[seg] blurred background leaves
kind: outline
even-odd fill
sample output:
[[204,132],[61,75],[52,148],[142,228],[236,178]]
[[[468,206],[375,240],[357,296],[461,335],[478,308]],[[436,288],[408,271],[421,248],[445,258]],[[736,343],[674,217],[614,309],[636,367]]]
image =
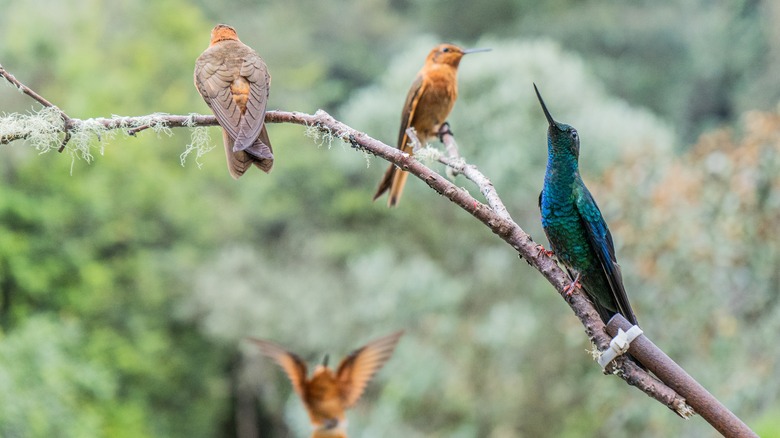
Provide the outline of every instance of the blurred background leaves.
[[[401,327],[407,330],[396,352],[348,419],[354,436],[512,437],[517,436],[712,436],[712,430],[699,418],[685,422],[617,379],[603,378],[585,351],[590,347],[579,325],[547,283],[484,227],[415,180],[397,210],[369,201],[386,162],[362,156],[339,143],[318,146],[296,126],[271,125],[277,161],[273,174],[252,173],[235,183],[228,177],[220,147],[195,162],[178,163],[190,136],[187,130],[128,139],[119,134],[92,164],[76,161],[58,154],[39,155],[19,142],[0,148],[0,436],[233,436],[250,424],[260,436],[306,436],[309,424],[283,373],[241,341],[247,335],[275,340],[314,364],[326,353],[338,358],[371,339]],[[312,112],[321,107],[351,126],[393,145],[405,92],[433,44],[444,41],[494,50],[465,57],[460,70],[460,97],[450,120],[463,154],[491,178],[516,221],[542,243],[537,203],[546,157],[543,116],[533,96],[531,81],[538,84],[553,115],[582,132],[582,172],[611,226],[629,294],[648,335],[763,436],[780,436],[777,370],[780,352],[772,340],[780,327],[778,292],[780,269],[780,119],[777,114],[780,70],[780,6],[769,1],[632,3],[506,0],[492,2],[377,0],[348,4],[335,0],[272,2],[57,2],[0,0],[0,64],[74,117],[209,112],[192,85],[192,69],[214,23],[227,22],[267,60],[273,79],[269,108]],[[0,85],[0,111],[25,113],[37,107],[28,97]]]

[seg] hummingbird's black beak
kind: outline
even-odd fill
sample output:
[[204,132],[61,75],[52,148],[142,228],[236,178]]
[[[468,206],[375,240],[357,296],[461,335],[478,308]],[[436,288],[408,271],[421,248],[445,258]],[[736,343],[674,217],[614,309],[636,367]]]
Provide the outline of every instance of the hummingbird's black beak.
[[474,48],[476,49],[471,49],[463,50],[462,53],[463,55],[472,53],[483,52],[491,51],[493,49],[489,48]]
[[322,365],[324,366],[322,367],[326,367],[328,366],[329,356],[330,355],[326,354],[323,359]]
[[534,82],[534,88],[539,101],[550,126],[555,126],[556,123],[550,114],[543,100],[537,87]]

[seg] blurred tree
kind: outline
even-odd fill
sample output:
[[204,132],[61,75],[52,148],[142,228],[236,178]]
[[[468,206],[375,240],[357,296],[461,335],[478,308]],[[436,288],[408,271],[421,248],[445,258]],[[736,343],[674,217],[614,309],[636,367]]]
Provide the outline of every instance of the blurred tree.
[[[141,436],[214,435],[226,410],[227,382],[223,371],[230,355],[198,334],[188,322],[170,318],[171,303],[183,292],[181,279],[189,261],[222,237],[206,222],[192,221],[193,211],[209,212],[214,199],[197,195],[208,185],[208,174],[197,173],[199,184],[182,184],[183,175],[196,173],[195,168],[181,169],[175,147],[157,153],[159,144],[185,144],[186,137],[172,140],[150,136],[134,141],[139,148],[112,151],[98,166],[75,165],[75,178],[68,176],[71,164],[66,156],[53,155],[42,158],[16,147],[3,150],[0,192],[0,287],[2,295],[3,361],[13,367],[0,367],[0,379],[8,383],[0,411],[0,434],[14,436]],[[63,108],[80,117],[125,112],[189,111],[199,99],[191,86],[192,64],[203,44],[189,37],[203,20],[198,11],[179,1],[158,2],[153,5],[104,2],[67,2],[54,4],[35,2],[5,4],[0,22],[3,44],[0,48],[1,62]],[[9,87],[1,87],[21,106],[30,107],[29,100],[21,101]],[[44,354],[51,350],[51,363]]]
[[[0,434],[7,437],[28,436],[100,436],[104,413],[99,405],[111,401],[117,390],[117,383],[109,370],[92,363],[83,356],[81,345],[85,337],[79,322],[73,319],[53,321],[46,317],[31,316],[0,342]],[[143,431],[131,426],[128,432],[139,433]]]
[[473,40],[485,34],[507,38],[548,36],[557,40],[586,59],[610,92],[634,104],[645,106],[671,120],[687,141],[692,141],[705,129],[732,122],[745,109],[772,109],[780,97],[780,93],[771,80],[780,74],[777,55],[778,37],[773,19],[777,14],[776,2],[749,0],[730,2],[711,2],[706,0],[659,2],[645,1],[617,3],[611,2],[559,0],[540,3],[527,0],[505,0],[487,3],[459,1],[408,2],[402,10],[411,16],[419,17],[420,30],[433,31],[445,40]]
[[[698,0],[691,2],[678,1],[661,5],[654,2],[635,2],[618,5],[593,2],[573,2],[565,8],[541,16],[530,14],[520,21],[518,29],[525,34],[551,36],[562,41],[566,47],[577,51],[587,58],[597,74],[612,92],[632,102],[646,106],[672,120],[687,142],[694,140],[698,134],[709,127],[731,122],[742,109],[737,98],[755,79],[770,67],[765,56],[772,26],[761,2],[749,0],[725,3],[716,3]],[[747,108],[771,108],[779,96],[771,93],[751,103]]]

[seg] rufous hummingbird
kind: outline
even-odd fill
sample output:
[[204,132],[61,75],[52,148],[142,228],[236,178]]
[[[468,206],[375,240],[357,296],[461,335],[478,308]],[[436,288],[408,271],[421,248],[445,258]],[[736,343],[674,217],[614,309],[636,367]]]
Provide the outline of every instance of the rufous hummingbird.
[[285,372],[292,383],[294,390],[300,397],[308,413],[313,429],[311,438],[347,438],[345,411],[354,405],[359,399],[369,381],[391,356],[404,331],[399,331],[370,342],[364,346],[353,351],[341,361],[335,372],[328,367],[326,355],[322,364],[316,367],[311,377],[307,379],[307,365],[301,358],[270,341],[250,338],[249,340],[256,344],[264,355],[274,360]]
[[212,29],[210,46],[196,60],[194,75],[195,86],[216,117],[219,124],[223,129],[223,139],[229,172],[234,179],[238,179],[253,164],[265,172],[270,172],[274,159],[271,145],[264,122],[271,79],[265,63],[255,51],[240,41],[234,28],[220,23]]
[[[424,144],[431,138],[436,136],[449,115],[457,98],[457,69],[463,56],[470,53],[486,51],[491,49],[476,49],[464,50],[454,44],[442,44],[435,47],[428,55],[424,66],[419,72],[408,93],[402,112],[400,129],[397,146],[404,152],[412,154],[412,148],[409,144],[407,129],[414,128],[418,139]],[[401,196],[408,174],[391,163],[379,184],[373,199],[375,200],[389,190],[388,207],[396,206]]]

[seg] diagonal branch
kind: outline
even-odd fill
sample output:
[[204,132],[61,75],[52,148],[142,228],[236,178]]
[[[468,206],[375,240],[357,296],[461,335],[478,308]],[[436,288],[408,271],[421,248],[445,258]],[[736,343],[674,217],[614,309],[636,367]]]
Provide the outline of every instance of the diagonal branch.
[[[479,202],[466,190],[458,187],[413,157],[346,125],[320,110],[313,115],[297,112],[267,111],[266,123],[288,123],[301,125],[318,130],[328,138],[338,138],[360,151],[368,152],[392,163],[422,180],[435,191],[444,196],[477,219],[518,252],[521,257],[544,276],[555,288],[580,320],[590,341],[601,351],[607,348],[611,339],[593,305],[579,288],[569,295],[563,291],[572,281],[558,265],[511,217],[492,184],[475,166],[468,164],[451,152],[447,158],[440,153],[434,158],[476,184],[488,203]],[[128,134],[134,135],[146,129],[157,127],[171,128],[176,127],[217,126],[215,116],[156,114],[152,116],[103,118],[83,120],[70,118],[61,111],[65,123],[62,128],[63,132],[89,125],[100,125],[108,130],[129,129]],[[699,394],[679,394],[632,362],[620,356],[607,367],[608,372],[616,374],[629,384],[639,389],[685,418],[693,412],[683,397],[693,397]],[[53,107],[53,105],[19,82],[0,66],[0,75],[43,105]],[[449,151],[457,151],[451,132],[442,131],[442,139]],[[27,134],[11,135],[0,138],[0,142],[9,142],[25,138]],[[742,432],[749,437],[752,431],[743,424]],[[712,424],[718,419],[704,418]]]
[[[609,344],[610,338],[606,333],[604,325],[591,303],[583,293],[574,293],[568,296],[562,291],[571,281],[553,259],[545,254],[526,232],[512,220],[489,181],[474,166],[450,161],[451,159],[441,156],[438,160],[449,164],[479,185],[491,205],[497,208],[500,213],[471,196],[466,190],[458,187],[413,157],[381,142],[338,121],[322,110],[312,115],[298,112],[268,111],[266,115],[266,123],[290,123],[315,128],[327,136],[339,138],[358,150],[370,153],[394,164],[423,180],[434,190],[444,196],[480,221],[517,251],[521,257],[542,274],[561,294],[581,321],[590,340],[602,351]],[[685,413],[685,401],[676,393],[633,363],[620,357],[613,363],[611,371],[676,412]],[[73,129],[89,124],[98,124],[109,130],[133,127],[135,133],[146,129],[148,116],[100,118],[86,120],[72,119]],[[218,126],[215,116],[195,115],[191,116],[159,114],[155,116],[155,121],[169,127]]]
[[[275,111],[267,115],[266,122],[293,123],[316,127],[322,131],[347,141],[356,149],[369,152],[394,164],[424,181],[434,190],[444,196],[480,221],[517,251],[521,257],[544,276],[567,302],[583,324],[590,340],[602,351],[607,347],[611,339],[606,333],[604,325],[592,304],[581,291],[567,296],[563,289],[570,283],[570,279],[551,257],[547,256],[523,229],[513,221],[504,207],[503,213],[498,213],[417,160],[413,157],[351,128],[322,111],[312,115]],[[683,398],[632,362],[620,357],[611,365],[610,372],[617,374],[631,385],[635,386],[682,416],[687,415],[688,409]],[[495,205],[503,206],[489,181],[475,167],[464,164],[461,168],[464,174],[479,182],[480,190],[489,195]]]
[[[41,96],[33,90],[19,81],[0,64],[0,76],[5,79],[14,86],[20,91],[29,96],[35,100],[40,103],[45,107],[57,107]],[[60,110],[63,115],[66,114]]]

